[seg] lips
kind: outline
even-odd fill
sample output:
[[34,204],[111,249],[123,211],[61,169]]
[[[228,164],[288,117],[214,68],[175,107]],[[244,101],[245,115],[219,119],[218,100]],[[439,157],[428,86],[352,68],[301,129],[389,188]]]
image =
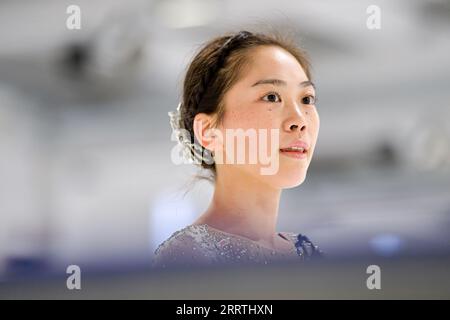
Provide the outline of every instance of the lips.
[[280,151],[290,151],[301,152],[305,153],[309,150],[309,146],[306,142],[299,140],[297,140],[290,144],[286,147],[282,148],[280,148]]
[[306,158],[306,155],[309,149],[309,145],[305,142],[300,140],[297,140],[283,148],[279,148],[281,153],[291,157],[298,158]]

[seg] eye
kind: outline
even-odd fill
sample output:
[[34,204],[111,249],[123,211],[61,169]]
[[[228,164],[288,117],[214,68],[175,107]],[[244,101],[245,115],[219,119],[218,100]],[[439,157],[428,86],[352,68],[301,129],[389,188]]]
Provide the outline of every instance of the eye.
[[273,102],[281,102],[281,99],[278,93],[274,92],[269,92],[271,93],[266,94],[263,98],[264,101]]
[[308,96],[307,96],[303,98],[302,99],[302,103],[304,104],[311,105],[315,104],[317,100],[315,96],[311,95],[310,95]]

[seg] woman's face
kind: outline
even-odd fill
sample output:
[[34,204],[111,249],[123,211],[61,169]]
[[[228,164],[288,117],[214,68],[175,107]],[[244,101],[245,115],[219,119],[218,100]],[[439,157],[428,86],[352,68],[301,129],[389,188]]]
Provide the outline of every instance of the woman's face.
[[[218,146],[223,150],[223,164],[218,164],[218,174],[234,174],[238,177],[254,177],[275,188],[288,188],[298,186],[304,181],[316,144],[320,123],[315,104],[315,90],[300,64],[295,57],[283,49],[276,46],[260,46],[249,52],[250,58],[250,63],[241,77],[224,96],[225,110],[222,121],[218,127],[222,136]],[[306,153],[283,151],[281,150],[294,144],[304,142],[308,145]],[[244,137],[240,141],[245,143],[239,144],[239,136]]]

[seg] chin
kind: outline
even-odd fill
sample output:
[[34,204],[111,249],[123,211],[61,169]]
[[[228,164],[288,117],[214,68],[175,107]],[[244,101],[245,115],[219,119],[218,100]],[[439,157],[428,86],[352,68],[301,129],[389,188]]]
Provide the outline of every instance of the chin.
[[304,163],[300,166],[296,165],[294,166],[290,165],[286,165],[280,164],[280,170],[276,176],[282,189],[287,189],[296,187],[300,185],[305,181],[309,164]]
[[267,181],[269,184],[278,189],[288,189],[297,187],[303,183],[305,181],[306,177],[306,170],[302,170],[294,173],[290,171],[285,173],[280,172],[276,175],[272,176],[267,176],[269,181]]
[[293,178],[291,177],[285,181],[284,182],[282,188],[284,189],[288,189],[297,187],[302,184],[305,180],[306,179],[306,175],[302,175],[301,177]]

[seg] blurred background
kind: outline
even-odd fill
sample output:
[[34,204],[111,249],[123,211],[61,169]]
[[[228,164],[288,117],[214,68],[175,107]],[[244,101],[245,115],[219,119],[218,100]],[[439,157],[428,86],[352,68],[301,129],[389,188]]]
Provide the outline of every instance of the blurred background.
[[[330,257],[380,256],[386,259],[404,256],[450,256],[450,0],[418,1],[295,1],[133,0],[125,1],[103,0],[58,0],[22,1],[1,0],[0,9],[0,280],[50,272],[65,272],[66,265],[77,264],[85,268],[126,270],[149,265],[157,245],[177,230],[192,222],[208,206],[213,187],[207,182],[188,183],[197,170],[189,165],[175,165],[169,160],[173,144],[167,112],[175,109],[179,100],[185,68],[202,43],[225,32],[246,29],[266,31],[272,29],[289,32],[311,56],[319,101],[317,106],[321,119],[319,139],[306,181],[300,187],[283,191],[278,230],[305,233]],[[66,25],[69,5],[77,5],[81,10],[81,29],[69,30]],[[381,29],[370,30],[366,24],[370,4],[381,8]]]

